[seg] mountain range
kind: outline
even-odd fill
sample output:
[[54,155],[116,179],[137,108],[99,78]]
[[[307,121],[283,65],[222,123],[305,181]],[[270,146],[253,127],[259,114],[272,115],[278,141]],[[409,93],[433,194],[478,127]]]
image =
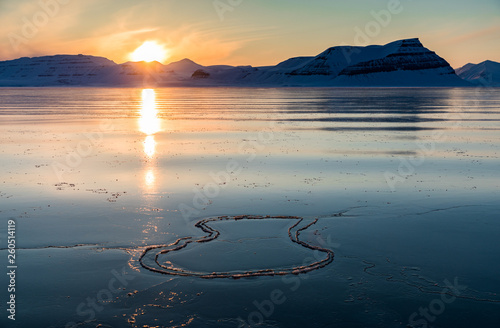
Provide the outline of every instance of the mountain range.
[[487,61],[477,65],[469,64],[455,71],[447,61],[423,46],[418,38],[395,41],[382,46],[374,45],[364,47],[356,46],[338,46],[329,48],[316,56],[291,58],[276,65],[263,67],[216,65],[212,66],[203,66],[187,59],[165,65],[158,62],[130,62],[118,64],[106,58],[86,55],[59,55],[17,59],[0,62],[0,86],[136,86],[140,87],[169,86],[264,86],[275,87],[298,86],[333,86],[338,87],[363,86],[395,86],[399,87],[422,86],[455,86],[498,85],[499,80],[500,64],[491,61]]

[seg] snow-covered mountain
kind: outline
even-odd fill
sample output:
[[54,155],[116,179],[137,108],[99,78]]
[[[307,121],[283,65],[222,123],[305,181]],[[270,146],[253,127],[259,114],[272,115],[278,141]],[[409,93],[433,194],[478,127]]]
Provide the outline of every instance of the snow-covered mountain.
[[49,56],[29,58],[25,57],[13,60],[0,62],[0,86],[22,86],[31,85],[35,86],[72,84],[83,85],[92,83],[109,74],[117,64],[112,61],[102,57],[89,56],[83,55],[56,55],[54,56]]
[[181,61],[171,63],[165,66],[167,70],[171,71],[184,76],[189,77],[197,70],[202,69],[205,67],[203,66],[198,64],[189,59],[185,58],[186,59],[180,60]]
[[317,56],[291,58],[276,65],[263,67],[218,65],[214,66],[203,66],[187,59],[165,65],[157,62],[129,62],[122,64],[117,64],[105,58],[80,55],[62,55],[19,59],[0,62],[0,86],[41,86],[70,85],[95,86],[224,86],[402,86],[470,86],[471,84],[458,77],[455,72],[445,60],[423,46],[418,39],[406,39],[393,42],[383,46],[374,45],[365,47],[343,46],[329,48]]
[[273,68],[265,70],[259,74],[254,74],[246,77],[246,79],[263,83],[267,81],[291,85],[312,85],[347,86],[464,86],[469,85],[459,78],[449,64],[443,59],[423,46],[418,39],[407,39],[393,42],[383,46],[371,46],[363,47],[343,46],[333,47],[314,57],[303,57],[291,59],[280,64]]
[[477,85],[489,86],[493,86],[500,87],[500,63],[488,60],[478,64],[472,64],[470,63],[456,70],[456,74],[463,79],[469,82],[473,83]]

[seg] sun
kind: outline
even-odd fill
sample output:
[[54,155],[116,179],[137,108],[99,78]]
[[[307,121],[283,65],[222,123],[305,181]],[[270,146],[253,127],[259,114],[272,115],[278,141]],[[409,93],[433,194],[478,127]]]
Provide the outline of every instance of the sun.
[[159,44],[155,41],[145,41],[143,44],[130,54],[130,59],[135,62],[141,61],[150,62],[155,61],[162,62],[167,59],[168,55],[168,50],[163,46]]

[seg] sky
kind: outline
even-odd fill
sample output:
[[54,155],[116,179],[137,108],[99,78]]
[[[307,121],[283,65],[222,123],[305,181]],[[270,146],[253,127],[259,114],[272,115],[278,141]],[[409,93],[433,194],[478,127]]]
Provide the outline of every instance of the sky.
[[0,60],[59,54],[84,54],[106,57],[118,63],[129,61],[131,53],[146,41],[155,41],[167,49],[169,56],[163,64],[187,58],[203,65],[221,64],[263,66],[276,64],[290,57],[316,55],[330,47],[338,45],[354,45],[385,44],[395,40],[418,37],[425,46],[444,58],[455,68],[471,63],[478,63],[488,59],[500,62],[500,0],[337,0],[0,0]]

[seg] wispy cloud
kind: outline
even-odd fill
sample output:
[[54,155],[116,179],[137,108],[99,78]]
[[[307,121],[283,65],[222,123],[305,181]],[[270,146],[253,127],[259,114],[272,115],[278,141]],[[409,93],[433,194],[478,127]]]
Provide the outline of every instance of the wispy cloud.
[[463,34],[445,41],[444,44],[466,43],[472,40],[476,40],[485,38],[491,36],[495,36],[497,39],[500,34],[500,27],[499,25],[496,25],[489,27],[479,30]]
[[217,27],[215,28],[205,24],[193,24],[182,26],[175,30],[165,33],[165,40],[167,47],[171,50],[172,60],[177,60],[187,56],[194,60],[203,64],[211,64],[219,62],[231,56],[237,51],[243,48],[249,43],[256,41],[265,39],[270,37],[269,31],[273,28],[262,28],[238,27],[234,29],[223,28]]
[[[51,54],[55,51],[65,47],[59,47],[65,40],[66,32],[74,26],[81,22],[80,17],[81,12],[86,8],[95,4],[99,0],[88,0],[84,3],[75,1],[71,1],[66,4],[60,4],[56,1],[49,6],[44,5],[48,2],[18,0],[20,1],[6,1],[3,5],[0,15],[0,20],[2,23],[0,26],[0,59],[15,58],[22,56],[32,56],[44,54]],[[69,48],[62,52],[69,52]]]

